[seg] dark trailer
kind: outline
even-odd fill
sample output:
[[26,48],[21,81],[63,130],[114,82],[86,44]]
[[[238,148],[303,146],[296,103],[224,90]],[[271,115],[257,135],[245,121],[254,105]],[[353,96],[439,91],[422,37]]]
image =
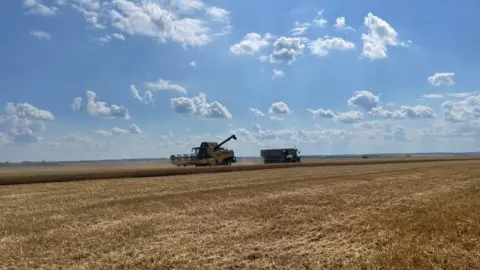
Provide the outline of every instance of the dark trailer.
[[261,150],[261,155],[264,159],[264,164],[269,163],[289,163],[300,162],[300,155],[299,157],[300,151],[297,150],[299,149],[293,148],[284,148],[280,149],[265,149]]

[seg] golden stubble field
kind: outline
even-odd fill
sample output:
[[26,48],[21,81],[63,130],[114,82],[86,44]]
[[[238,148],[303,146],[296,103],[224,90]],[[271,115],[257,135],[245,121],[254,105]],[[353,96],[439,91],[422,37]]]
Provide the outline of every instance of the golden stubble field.
[[134,179],[121,179],[8,186],[0,186],[0,266],[4,269],[60,268],[87,269],[266,269],[480,269],[480,161],[445,162],[294,168]]

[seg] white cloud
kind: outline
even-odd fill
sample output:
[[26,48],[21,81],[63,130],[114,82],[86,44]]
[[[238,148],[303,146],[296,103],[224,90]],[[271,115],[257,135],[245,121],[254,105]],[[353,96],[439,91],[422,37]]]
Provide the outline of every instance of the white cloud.
[[40,39],[46,39],[51,40],[51,34],[47,32],[38,30],[34,30],[30,32],[30,35],[34,36]]
[[100,18],[100,16],[106,11],[102,11],[101,8],[102,7],[99,0],[73,0],[72,6],[75,10],[83,15],[85,20],[94,28],[97,29],[105,29],[106,25],[99,22]]
[[312,113],[312,114],[314,118],[318,117],[325,118],[333,118],[335,117],[335,113],[333,111],[329,110],[318,109],[316,110],[308,109],[309,112]]
[[232,119],[232,115],[225,106],[216,101],[209,103],[207,102],[207,98],[204,93],[200,93],[199,96],[194,97],[190,98],[186,97],[172,98],[171,101],[171,106],[174,111],[180,114],[187,114],[194,115],[201,119],[212,119],[216,118],[221,119]]
[[429,118],[435,118],[436,116],[435,112],[430,107],[418,105],[412,107],[410,106],[404,106],[402,105],[399,110],[392,111],[386,110],[381,107],[377,108],[373,108],[370,112],[371,115],[375,117],[389,119],[403,119],[410,118],[408,119]]
[[57,7],[44,5],[40,0],[24,0],[23,3],[24,7],[25,7],[29,10],[25,13],[28,14],[34,14],[44,16],[52,16],[58,14],[60,11]]
[[229,16],[230,12],[222,8],[220,8],[212,6],[213,7],[208,7],[206,10],[207,14],[215,21],[227,21]]
[[107,106],[105,102],[100,101],[96,101],[96,93],[92,91],[88,90],[86,91],[87,101],[86,108],[89,115],[93,116],[102,117],[110,119],[117,118],[122,118],[127,120],[131,118],[128,110],[122,106],[114,105]]
[[39,109],[36,107],[28,103],[19,103],[15,104],[11,103],[7,103],[5,107],[5,112],[6,110],[7,115],[14,115],[20,118],[25,118],[37,120],[54,120],[54,117],[52,113],[48,111]]
[[432,108],[425,106],[417,105],[412,107],[408,106],[401,106],[400,109],[400,115],[404,116],[407,118],[413,119],[420,118],[433,118],[437,116],[435,114]]
[[137,126],[138,125],[132,124],[129,129],[129,132],[133,134],[140,134],[144,132]]
[[275,102],[271,104],[268,110],[268,114],[271,115],[276,116],[289,114],[293,112],[285,102],[281,101],[277,102]]
[[52,113],[48,111],[40,109],[28,103],[7,103],[4,109],[5,111],[5,115],[0,115],[0,130],[1,140],[3,144],[9,143],[17,145],[21,145],[38,142],[43,138],[37,135],[45,130],[45,125],[43,121],[51,121],[55,119]]
[[196,67],[196,63],[197,62],[193,61],[189,63],[190,66],[195,67]]
[[456,101],[447,101],[442,104],[444,115],[444,119],[449,122],[456,123],[461,122],[472,121],[480,119],[480,95],[476,96],[470,96],[462,100]]
[[273,45],[274,49],[272,54],[270,54],[270,62],[275,63],[281,63],[286,62],[289,64],[293,63],[296,59],[297,55],[303,54],[305,46],[303,43],[303,39],[299,38],[284,37],[280,37]]
[[149,104],[149,103],[153,104],[155,101],[153,97],[153,95],[151,91],[147,90],[144,92],[143,96],[140,96],[139,90],[137,89],[135,85],[131,84],[133,85],[130,85],[130,90],[134,98],[142,102],[142,103]]
[[99,129],[95,131],[97,134],[107,136],[118,136],[128,134],[140,134],[143,132],[142,131],[137,125],[133,124],[132,124],[129,129],[124,129],[116,127],[112,128],[111,130],[107,130]]
[[271,115],[273,116],[269,116],[270,121],[271,120],[278,121],[283,121],[284,119],[283,117],[275,115]]
[[119,33],[113,33],[115,34],[108,35],[98,38],[98,39],[100,42],[105,44],[110,42],[111,40],[115,39],[125,41],[125,38],[123,34]]
[[262,55],[257,58],[261,61],[259,62],[265,62],[268,58],[268,56],[264,55]]
[[121,40],[125,40],[125,38],[123,34],[119,33],[115,33],[111,35],[111,37],[117,39]]
[[453,78],[455,74],[456,73],[440,73],[438,72],[433,75],[429,77],[428,78],[428,83],[436,86],[445,85],[451,86],[452,85],[455,83]]
[[338,113],[335,118],[335,120],[341,123],[347,124],[351,124],[356,123],[362,120],[363,120],[363,113],[362,113],[358,111],[350,111],[348,112]]
[[265,116],[265,115],[262,111],[258,110],[260,109],[250,108],[250,110],[254,115],[259,116]]
[[156,82],[145,82],[146,86],[149,90],[153,92],[162,91],[171,91],[180,93],[186,95],[187,91],[184,87],[178,84],[173,83],[170,81],[162,79],[160,79]]
[[[230,26],[228,18],[229,11],[216,7],[209,7],[199,0],[152,1],[114,0],[110,2],[103,2],[96,7],[80,3],[73,6],[80,12],[83,13],[87,22],[95,28],[103,29],[112,27],[118,30],[123,34],[127,34],[133,36],[142,36],[150,38],[163,43],[168,41],[172,41],[180,44],[184,47],[192,46],[192,47],[205,45],[209,43],[217,36],[223,35],[230,32]],[[85,1],[81,0],[80,2],[91,2],[100,3],[99,1]],[[203,11],[206,13],[200,13],[197,11]]]
[[350,106],[356,106],[362,108],[367,111],[371,110],[379,104],[379,97],[368,91],[363,90],[359,91],[356,91],[352,97],[346,103]]
[[337,17],[334,26],[337,30],[349,30],[354,31],[356,30],[346,24],[346,20],[345,17]]
[[441,99],[445,97],[441,94],[425,94],[427,95],[423,95],[422,97],[428,99]]
[[276,69],[273,69],[272,72],[272,78],[280,78],[284,77],[285,74],[284,71]]
[[387,57],[388,50],[388,46],[405,46],[405,44],[397,40],[398,34],[395,29],[391,26],[384,20],[370,13],[364,19],[364,24],[367,29],[367,33],[362,33],[363,47],[362,57],[364,57],[373,60],[382,59]]
[[478,91],[474,91],[470,92],[466,92],[452,93],[447,93],[446,96],[457,98],[465,98],[469,96],[475,95],[476,94],[480,92]]
[[291,35],[293,36],[302,35],[306,33],[306,32],[309,28],[310,27],[310,23],[300,23],[296,21],[295,23],[295,27],[291,30]]
[[71,107],[73,111],[79,111],[81,109],[82,105],[82,99],[83,101],[82,97],[75,97],[73,103],[69,106]]
[[262,37],[260,34],[256,33],[247,33],[240,42],[235,44],[230,47],[230,52],[231,52],[238,55],[252,55],[256,53],[262,49],[264,47],[268,46],[271,38],[271,35],[267,33]]
[[341,50],[339,51],[351,50],[355,49],[355,45],[351,42],[343,39],[339,37],[334,37],[324,36],[326,37],[316,39],[316,40],[309,42],[308,47],[313,55],[324,56],[328,55],[329,51],[334,50]]
[[317,15],[313,20],[313,22],[315,26],[323,28],[326,27],[326,26],[328,22],[323,16],[324,11],[323,9],[319,11]]

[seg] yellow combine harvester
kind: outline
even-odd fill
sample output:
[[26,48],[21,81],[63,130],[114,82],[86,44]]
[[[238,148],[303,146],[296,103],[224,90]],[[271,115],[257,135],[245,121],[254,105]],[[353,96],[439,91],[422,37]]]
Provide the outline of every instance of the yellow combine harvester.
[[234,134],[228,138],[219,144],[215,142],[202,142],[199,147],[192,148],[192,153],[189,155],[170,155],[170,162],[178,167],[182,166],[186,167],[187,166],[212,166],[225,165],[229,166],[237,161],[233,150],[220,147],[232,139],[238,140]]

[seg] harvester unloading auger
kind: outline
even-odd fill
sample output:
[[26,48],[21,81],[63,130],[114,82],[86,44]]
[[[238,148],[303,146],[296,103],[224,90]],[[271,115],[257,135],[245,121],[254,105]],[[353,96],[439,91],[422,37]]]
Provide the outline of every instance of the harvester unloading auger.
[[183,166],[212,166],[225,165],[229,166],[237,161],[233,150],[220,147],[232,139],[237,140],[236,136],[232,135],[225,140],[219,144],[215,142],[202,142],[199,147],[192,148],[192,152],[190,155],[186,154],[182,155],[170,155],[170,162],[178,167]]

